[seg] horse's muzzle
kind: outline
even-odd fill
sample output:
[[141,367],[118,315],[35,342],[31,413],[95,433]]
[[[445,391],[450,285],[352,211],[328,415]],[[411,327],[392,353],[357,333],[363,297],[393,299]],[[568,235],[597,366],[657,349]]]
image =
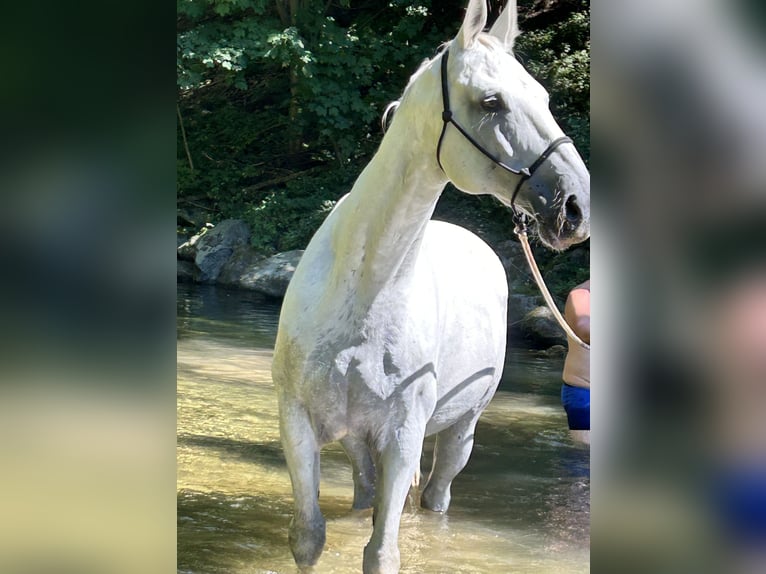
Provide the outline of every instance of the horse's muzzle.
[[536,209],[534,217],[535,225],[538,235],[543,244],[552,249],[559,251],[586,240],[590,234],[590,229],[588,213],[581,205],[580,201],[575,194],[571,194],[562,202],[558,202],[555,207],[546,209],[545,207]]

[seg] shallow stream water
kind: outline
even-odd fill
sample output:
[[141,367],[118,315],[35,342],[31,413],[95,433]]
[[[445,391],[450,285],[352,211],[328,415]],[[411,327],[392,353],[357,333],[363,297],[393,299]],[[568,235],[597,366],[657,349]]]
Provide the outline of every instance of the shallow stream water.
[[[178,285],[177,479],[178,527],[178,573],[233,574],[296,573],[286,540],[292,504],[290,484],[279,441],[276,395],[271,382],[270,367],[279,311],[278,303],[244,291],[186,285]],[[474,452],[466,468],[453,482],[451,507],[444,516],[423,510],[410,503],[403,514],[399,541],[403,574],[486,573],[574,574],[589,571],[589,453],[571,442],[559,401],[560,377],[563,360],[516,349],[509,354],[500,388],[476,428]],[[371,532],[371,513],[351,513],[353,493],[350,465],[338,445],[323,448],[320,506],[327,520],[327,543],[315,573],[360,573],[362,552]],[[433,442],[427,439],[422,460],[422,471],[427,477]]]

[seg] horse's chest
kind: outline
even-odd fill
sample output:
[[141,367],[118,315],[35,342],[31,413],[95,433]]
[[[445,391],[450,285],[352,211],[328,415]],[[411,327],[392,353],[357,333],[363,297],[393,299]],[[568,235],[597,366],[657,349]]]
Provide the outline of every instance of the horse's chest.
[[381,399],[386,399],[396,392],[402,385],[420,372],[432,372],[436,361],[434,340],[404,322],[389,321],[384,324],[371,325],[363,323],[351,329],[331,329],[309,356],[309,369],[315,372],[322,371],[331,386],[345,389],[349,395],[361,396],[368,392]]

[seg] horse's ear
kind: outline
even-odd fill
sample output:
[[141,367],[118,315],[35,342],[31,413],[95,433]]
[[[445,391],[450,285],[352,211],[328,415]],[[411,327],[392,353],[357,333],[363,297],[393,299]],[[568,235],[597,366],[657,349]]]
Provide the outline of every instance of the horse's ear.
[[490,30],[490,34],[496,37],[501,41],[508,51],[512,51],[515,39],[519,34],[517,12],[517,5],[516,0],[509,0],[504,9],[497,19]]
[[486,25],[488,15],[487,13],[486,0],[470,0],[466,12],[464,20],[456,39],[459,46],[464,49],[469,48],[473,43],[476,38]]

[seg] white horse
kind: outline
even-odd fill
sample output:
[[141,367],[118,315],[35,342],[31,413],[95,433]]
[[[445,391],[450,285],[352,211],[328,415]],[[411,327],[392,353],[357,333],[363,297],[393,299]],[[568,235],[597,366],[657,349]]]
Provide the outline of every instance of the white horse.
[[471,0],[458,36],[412,76],[386,136],[348,195],[341,200],[311,240],[289,286],[283,303],[273,364],[273,379],[278,392],[281,437],[292,483],[295,507],[288,538],[297,565],[302,568],[316,564],[325,544],[325,522],[318,504],[321,446],[339,440],[354,466],[354,508],[374,507],[372,536],[364,551],[364,573],[399,571],[398,533],[401,514],[413,476],[418,471],[424,436],[437,434],[433,466],[420,500],[423,507],[440,512],[448,509],[451,483],[469,460],[476,422],[496,390],[505,360],[507,285],[504,270],[494,252],[475,235],[457,226],[428,220],[447,181],[470,194],[490,194],[527,214],[536,224],[541,241],[558,250],[589,237],[589,173],[575,149],[548,111],[548,94],[513,57],[512,49],[517,30],[515,1],[511,1],[489,33],[482,32],[487,20],[485,0]]

